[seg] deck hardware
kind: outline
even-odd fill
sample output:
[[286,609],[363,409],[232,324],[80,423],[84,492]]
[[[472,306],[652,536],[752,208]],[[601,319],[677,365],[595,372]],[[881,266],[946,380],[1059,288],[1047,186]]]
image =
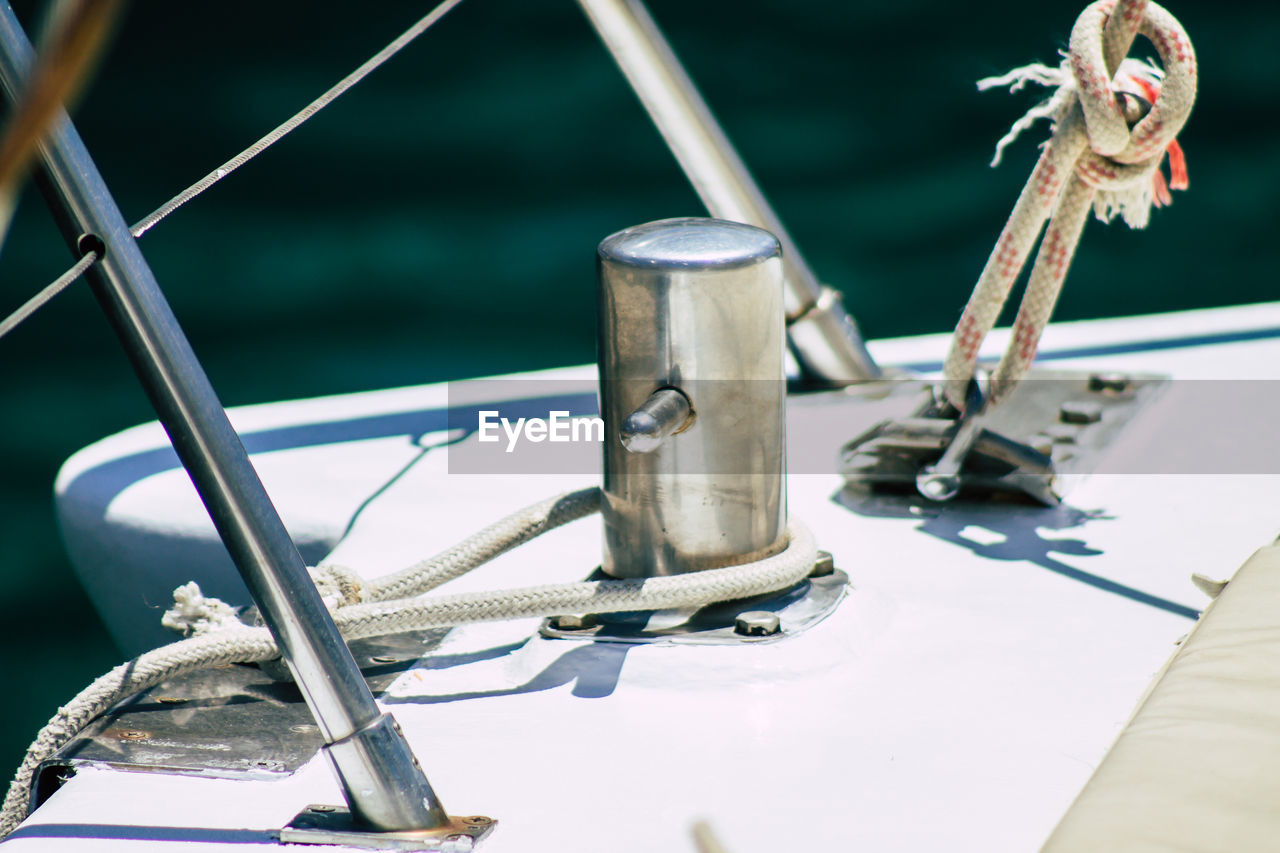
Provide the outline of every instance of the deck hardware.
[[580,631],[589,630],[597,625],[597,618],[593,615],[587,614],[585,615],[562,615],[550,617],[549,623],[555,630],[564,631]]
[[941,457],[935,464],[923,466],[916,479],[916,486],[921,495],[933,501],[946,501],[952,499],[959,492],[961,470],[966,459],[983,433],[982,419],[985,411],[985,403],[978,381],[971,381],[966,409],[958,417],[955,430]]
[[620,431],[620,441],[628,451],[635,453],[647,453],[658,448],[664,440],[688,427],[694,417],[688,398],[676,388],[663,388],[656,391],[633,412],[624,419]]
[[735,621],[735,633],[745,636],[768,636],[776,634],[780,631],[780,620],[777,614],[769,611],[749,611],[739,614]]
[[435,829],[369,833],[358,824],[347,809],[328,805],[312,805],[302,811],[285,827],[278,832],[279,842],[289,844],[337,845],[361,849],[403,851],[430,851],[434,853],[468,853],[495,829],[497,822],[486,816],[453,817],[445,824]]
[[655,577],[722,567],[760,559],[785,548],[785,401],[782,260],[778,239],[758,227],[713,219],[683,218],[647,223],[608,236],[598,248],[598,340],[601,412],[605,427],[602,517],[604,527],[603,572],[615,578]]
[[[1041,370],[1023,379],[998,407],[985,410],[976,402],[962,415],[944,399],[941,389],[924,380],[897,380],[879,391],[889,399],[906,398],[914,387],[920,390],[913,409],[899,403],[898,414],[879,421],[842,446],[840,468],[850,486],[900,493],[908,488],[934,503],[951,499],[964,490],[975,496],[996,493],[1020,495],[1050,506],[1059,502],[1063,474],[1085,473],[1114,435],[1152,399],[1166,380],[1151,376],[1127,376],[1124,393],[1089,394],[1094,381],[1090,375],[1064,371]],[[875,397],[875,383],[860,387],[858,392]]]
[[1076,442],[1080,429],[1076,426],[1063,423],[1047,424],[1042,431],[1042,434],[1048,437],[1056,444],[1071,444]]
[[[211,668],[178,676],[145,692],[115,712],[92,723],[45,764],[36,776],[37,800],[47,799],[67,772],[82,766],[108,766],[117,771],[152,771],[236,779],[276,778],[293,772],[311,760],[325,744],[320,732],[294,684],[278,682],[258,667],[234,666],[227,668]],[[425,653],[436,647],[446,631],[435,629],[351,641],[352,654],[366,669],[366,681],[376,696],[386,690]],[[372,664],[375,657],[393,657],[398,663],[391,665]],[[145,737],[124,739],[117,734],[122,731],[142,732]],[[180,699],[181,703],[162,703],[159,698]]]
[[[845,572],[833,568],[829,574],[814,576],[790,589],[745,600],[714,603],[699,609],[673,624],[670,618],[652,620],[653,612],[598,614],[596,624],[589,630],[561,630],[549,619],[544,621],[539,633],[545,638],[577,642],[629,644],[717,645],[741,646],[745,636],[736,630],[737,619],[746,611],[763,611],[774,615],[787,626],[785,630],[766,637],[770,640],[780,640],[798,636],[821,622],[836,609],[850,591],[849,578]],[[751,642],[760,642],[765,638],[753,637]]]
[[[269,498],[206,375],[97,168],[70,120],[63,114],[54,123],[41,147],[44,164],[37,182],[73,252],[84,234],[96,235],[104,249],[103,259],[86,272],[90,287],[102,307],[238,569],[291,669],[327,742],[358,745],[337,750],[333,763],[353,808],[368,825],[389,830],[442,825],[448,818],[405,742],[379,710],[357,666],[308,575],[304,563]],[[34,63],[34,50],[9,3],[0,3],[0,77],[10,99],[18,99]]]
[[809,575],[810,578],[826,577],[832,574],[835,570],[835,564],[833,555],[829,552],[824,550],[818,550],[814,566]]
[[755,225],[774,234],[781,243],[787,325],[791,326],[791,343],[806,374],[819,384],[833,386],[877,378],[882,373],[867,349],[853,321],[842,308],[838,292],[821,286],[651,17],[640,0],[578,0],[581,7],[653,121],[710,214],[716,218]]
[[1102,408],[1098,403],[1091,401],[1069,401],[1062,404],[1059,415],[1061,422],[1069,424],[1089,424],[1097,422],[1102,417]]
[[1129,376],[1119,373],[1099,373],[1090,375],[1088,386],[1090,391],[1099,392],[1121,393],[1130,389],[1131,381]]

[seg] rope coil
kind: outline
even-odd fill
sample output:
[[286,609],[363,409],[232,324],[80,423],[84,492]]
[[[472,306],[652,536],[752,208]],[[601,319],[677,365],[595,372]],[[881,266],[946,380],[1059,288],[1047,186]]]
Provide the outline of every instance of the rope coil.
[[[979,84],[980,89],[1012,82],[1015,89],[1029,81],[1060,86],[1050,100],[1029,112],[998,145],[997,154],[1036,118],[1052,117],[1055,127],[992,252],[959,321],[944,366],[946,396],[955,407],[964,410],[967,387],[977,371],[979,348],[993,327],[1044,225],[1048,221],[1015,322],[1010,342],[991,377],[988,405],[999,402],[1029,369],[1059,294],[1091,207],[1104,222],[1120,214],[1131,227],[1144,227],[1152,204],[1168,203],[1168,190],[1158,169],[1169,150],[1173,177],[1168,187],[1185,188],[1186,180],[1175,138],[1191,112],[1196,90],[1196,62],[1190,39],[1176,18],[1158,4],[1144,0],[1097,0],[1082,12],[1073,28],[1066,57],[1059,70],[1034,65]],[[1130,129],[1116,92],[1126,84],[1136,87],[1144,100],[1153,95],[1150,111]],[[1163,70],[1123,59],[1136,35],[1140,33],[1156,48]]]
[[[793,520],[788,528],[788,543],[782,552],[751,563],[669,577],[577,582],[409,599],[437,587],[554,528],[596,512],[600,505],[600,488],[590,488],[550,498],[508,516],[436,556],[384,578],[366,581],[352,570],[330,564],[313,571],[345,640],[463,624],[572,613],[603,613],[694,607],[787,589],[807,577],[814,565],[818,548],[806,526]],[[0,813],[0,839],[15,830],[28,814],[30,790],[35,771],[97,717],[128,697],[186,673],[220,664],[277,662],[280,652],[267,628],[246,626],[231,615],[229,604],[203,596],[194,581],[175,590],[175,606],[163,616],[163,624],[189,637],[139,656],[101,676],[60,710],[39,733],[11,782]]]

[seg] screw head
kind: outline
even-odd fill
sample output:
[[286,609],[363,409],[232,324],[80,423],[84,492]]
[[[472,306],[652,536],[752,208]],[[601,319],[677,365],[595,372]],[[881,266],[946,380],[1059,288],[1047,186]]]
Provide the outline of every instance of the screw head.
[[1102,406],[1096,402],[1084,401],[1069,401],[1061,405],[1059,416],[1062,422],[1072,424],[1090,424],[1100,421],[1102,414]]
[[939,502],[947,501],[953,498],[960,492],[960,482],[958,477],[937,474],[932,467],[924,468],[917,476],[916,483],[918,492],[927,499]]
[[814,565],[809,574],[809,577],[813,578],[829,576],[834,573],[835,567],[833,555],[829,552],[824,550],[818,550]]
[[1031,437],[1028,443],[1036,451],[1046,456],[1050,456],[1053,452],[1054,438],[1047,434],[1041,433]]
[[747,611],[738,615],[735,620],[735,633],[745,636],[770,636],[780,632],[780,620],[776,613],[765,611]]
[[140,741],[150,739],[150,733],[142,730],[118,729],[110,731],[106,734],[113,735],[119,740],[132,741]]
[[562,631],[580,631],[592,629],[598,624],[597,618],[591,614],[582,615],[558,615],[550,618],[549,624],[552,629]]
[[1128,390],[1132,380],[1126,375],[1118,373],[1100,373],[1089,376],[1088,389],[1094,392],[1109,392],[1118,393]]

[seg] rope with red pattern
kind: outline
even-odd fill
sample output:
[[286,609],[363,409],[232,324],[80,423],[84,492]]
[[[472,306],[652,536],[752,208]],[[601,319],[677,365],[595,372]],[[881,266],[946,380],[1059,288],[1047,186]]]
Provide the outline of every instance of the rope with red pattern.
[[[987,401],[996,404],[1029,369],[1054,307],[1097,191],[1118,191],[1152,179],[1192,108],[1196,86],[1196,59],[1188,36],[1178,21],[1160,5],[1145,0],[1098,0],[1082,11],[1072,31],[1067,59],[1073,91],[1054,114],[1055,129],[1018,199],[958,323],[944,367],[946,398],[963,410],[966,388],[977,370],[979,347],[994,325],[1046,220],[1048,224],[1027,285],[1008,346],[992,375]],[[1165,76],[1148,114],[1130,130],[1113,90],[1114,75],[1138,32],[1155,45]],[[1156,178],[1158,198],[1163,190],[1162,178]]]

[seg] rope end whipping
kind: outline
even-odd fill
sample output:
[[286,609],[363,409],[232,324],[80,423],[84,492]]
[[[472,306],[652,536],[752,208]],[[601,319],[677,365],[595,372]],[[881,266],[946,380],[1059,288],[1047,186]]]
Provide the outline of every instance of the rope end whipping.
[[204,596],[197,583],[193,581],[174,589],[174,606],[164,613],[161,620],[162,626],[185,636],[194,636],[229,627],[238,627],[242,625],[237,616],[237,609],[219,599]]

